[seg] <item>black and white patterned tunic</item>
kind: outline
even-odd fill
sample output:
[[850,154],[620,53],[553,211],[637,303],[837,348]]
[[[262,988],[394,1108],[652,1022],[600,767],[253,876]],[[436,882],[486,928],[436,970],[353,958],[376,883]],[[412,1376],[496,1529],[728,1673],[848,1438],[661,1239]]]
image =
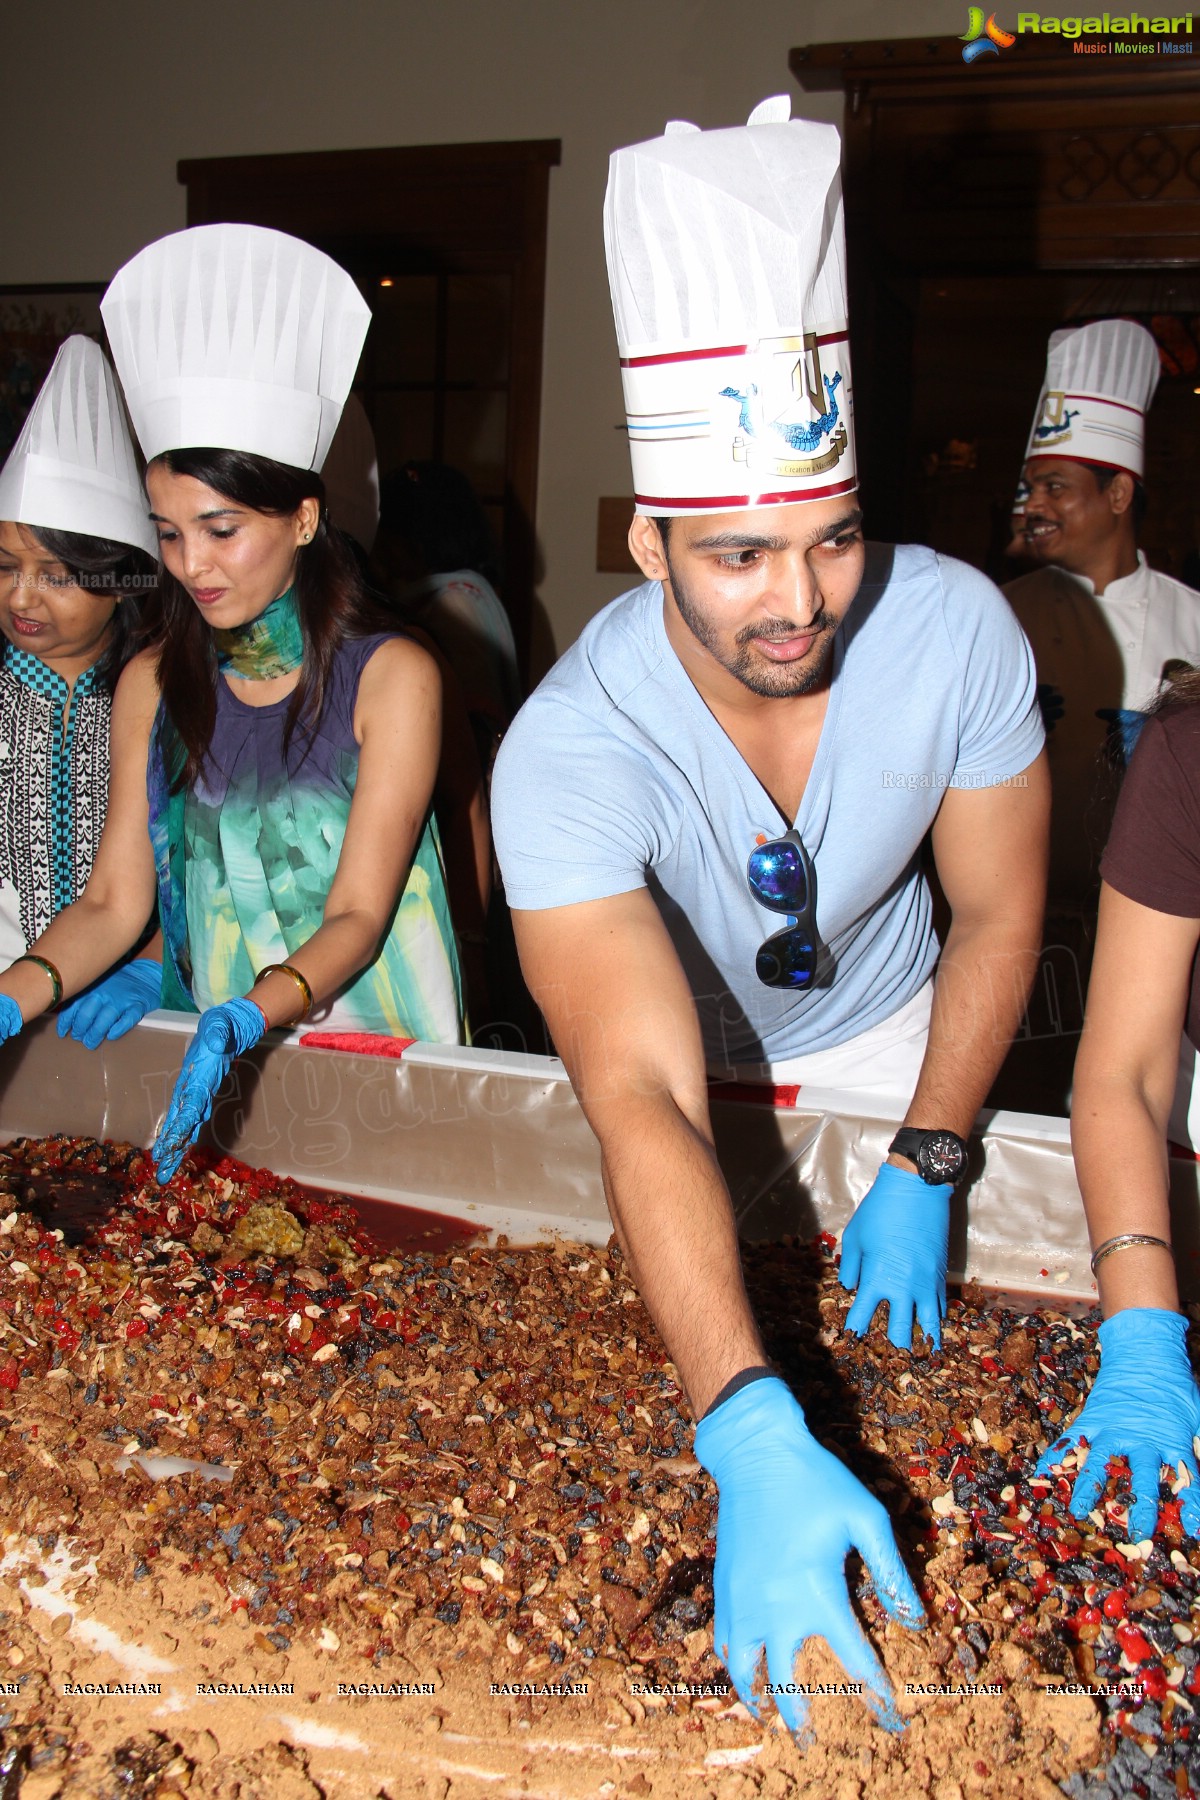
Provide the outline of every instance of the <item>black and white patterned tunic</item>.
[[0,965],[22,954],[61,909],[79,897],[89,877],[106,816],[109,786],[111,693],[92,668],[76,678],[73,690],[39,658],[6,644],[0,670]]

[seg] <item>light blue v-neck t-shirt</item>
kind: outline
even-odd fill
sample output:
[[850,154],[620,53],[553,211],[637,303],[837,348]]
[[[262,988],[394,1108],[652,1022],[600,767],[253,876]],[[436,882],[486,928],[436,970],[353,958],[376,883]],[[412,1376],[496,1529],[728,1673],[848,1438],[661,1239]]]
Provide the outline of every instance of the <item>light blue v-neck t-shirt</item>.
[[817,928],[836,961],[829,984],[800,995],[765,987],[754,972],[757,946],[787,921],[758,904],[746,883],[746,861],[758,838],[780,836],[787,823],[686,675],[666,635],[661,584],[648,582],[602,610],[525,704],[502,745],[492,781],[493,830],[510,907],[535,910],[606,898],[647,886],[659,907],[696,999],[709,1064],[775,1063],[842,1044],[891,1016],[915,995],[932,971],[939,950],[918,852],[947,788],[983,788],[1018,781],[1044,744],[1030,648],[1003,594],[974,568],[921,547],[869,545],[864,581],[835,638],[827,713],[795,825],[817,870]]

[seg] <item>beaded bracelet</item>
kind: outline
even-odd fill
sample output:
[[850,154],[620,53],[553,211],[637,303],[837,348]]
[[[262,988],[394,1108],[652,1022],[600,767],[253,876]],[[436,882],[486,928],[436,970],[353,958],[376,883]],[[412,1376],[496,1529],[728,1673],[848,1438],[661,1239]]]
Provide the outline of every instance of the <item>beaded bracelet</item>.
[[290,963],[285,962],[265,966],[255,975],[255,987],[272,973],[282,973],[288,975],[296,985],[301,995],[303,1006],[296,1023],[305,1018],[313,1007],[313,995],[311,987],[304,975]]
[[1091,1256],[1090,1263],[1091,1270],[1094,1276],[1100,1262],[1116,1251],[1127,1247],[1140,1246],[1155,1246],[1163,1248],[1173,1255],[1172,1245],[1167,1241],[1154,1235],[1132,1232],[1114,1236],[1102,1242]]
[[47,959],[37,954],[27,953],[17,959],[13,966],[23,962],[35,964],[47,974],[52,984],[53,994],[51,1005],[56,1007],[63,997],[63,982],[57,967]]

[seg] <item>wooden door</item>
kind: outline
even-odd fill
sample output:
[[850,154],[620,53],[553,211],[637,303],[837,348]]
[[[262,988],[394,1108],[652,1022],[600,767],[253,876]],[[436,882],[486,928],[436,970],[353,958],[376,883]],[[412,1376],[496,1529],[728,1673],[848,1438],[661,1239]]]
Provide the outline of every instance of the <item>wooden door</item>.
[[1104,315],[1136,316],[1155,332],[1165,369],[1148,427],[1151,510],[1144,541],[1153,561],[1185,577],[1198,549],[1194,472],[1200,389],[1200,73],[1192,56],[1081,55],[1069,42],[1021,37],[1012,49],[966,66],[956,38],[812,45],[792,51],[790,66],[803,87],[845,88],[845,185],[856,416],[868,527],[877,537],[921,539],[983,565],[996,523],[1012,498],[1041,381],[1048,335],[1055,326]]

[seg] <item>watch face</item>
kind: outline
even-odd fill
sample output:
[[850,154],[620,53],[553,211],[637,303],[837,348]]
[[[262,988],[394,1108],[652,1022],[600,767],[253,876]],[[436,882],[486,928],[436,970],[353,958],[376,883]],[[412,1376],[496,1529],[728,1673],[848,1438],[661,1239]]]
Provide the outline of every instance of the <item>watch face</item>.
[[925,1136],[919,1155],[919,1170],[927,1182],[940,1184],[957,1181],[966,1164],[966,1152],[960,1140],[951,1133],[932,1132]]

